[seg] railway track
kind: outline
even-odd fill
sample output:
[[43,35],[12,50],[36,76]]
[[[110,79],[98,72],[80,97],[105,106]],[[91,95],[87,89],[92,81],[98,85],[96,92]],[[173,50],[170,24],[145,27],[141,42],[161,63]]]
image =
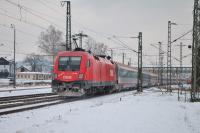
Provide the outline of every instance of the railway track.
[[0,97],[0,104],[5,103],[7,103],[18,100],[23,99],[33,98],[40,97],[54,96],[57,94],[51,93],[45,93],[41,94],[32,94],[26,95],[14,96],[4,97]]
[[[102,96],[106,95],[104,94],[105,95],[89,96],[88,96],[84,98],[70,98],[64,99],[58,95],[53,93],[45,93],[43,94],[22,95],[20,96],[4,97],[0,97],[0,116],[3,115],[20,112],[30,110],[44,107],[49,106],[65,103],[74,101],[86,99]],[[105,94],[107,95],[112,95],[110,94]],[[144,88],[142,89],[146,89],[148,88]]]
[[[36,109],[49,106],[66,103],[75,101],[87,99],[94,98],[107,95],[112,95],[110,94],[105,94],[88,96],[83,98],[84,97],[68,98],[64,98],[52,93],[47,93],[45,94],[24,95],[22,96],[4,97],[0,98],[0,116],[2,115],[6,115],[8,114],[20,112],[30,110]],[[8,101],[5,101],[6,100]]]
[[28,110],[36,109],[39,108],[53,105],[60,104],[77,100],[77,98],[72,98],[64,99],[61,97],[55,94],[51,93],[44,93],[46,94],[42,94],[26,95],[19,96],[7,97],[1,97],[0,100],[0,115],[4,115],[13,113],[20,112]]

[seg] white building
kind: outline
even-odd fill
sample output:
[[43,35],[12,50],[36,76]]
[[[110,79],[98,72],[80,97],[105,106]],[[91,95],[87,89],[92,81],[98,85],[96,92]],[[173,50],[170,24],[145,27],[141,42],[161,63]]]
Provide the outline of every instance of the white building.
[[11,62],[2,57],[0,57],[0,78],[7,78],[9,76],[13,75],[13,70],[12,69],[13,67],[11,66],[13,66]]

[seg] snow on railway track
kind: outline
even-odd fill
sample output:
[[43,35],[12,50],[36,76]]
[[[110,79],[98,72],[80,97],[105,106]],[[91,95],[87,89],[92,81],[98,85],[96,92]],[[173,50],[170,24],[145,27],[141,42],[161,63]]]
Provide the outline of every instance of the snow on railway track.
[[10,97],[1,97],[0,100],[0,115],[2,115],[19,112],[23,111],[28,110],[39,108],[52,105],[59,104],[67,102],[69,102],[74,99],[64,99],[61,97],[55,94],[51,93],[45,93],[47,94],[42,94],[26,95]]
[[43,93],[41,94],[34,94],[22,95],[14,96],[0,97],[0,104],[4,102],[8,102],[12,101],[16,100],[14,101],[18,100],[23,99],[28,99],[36,97],[34,98],[38,97],[51,96],[57,95],[53,93]]

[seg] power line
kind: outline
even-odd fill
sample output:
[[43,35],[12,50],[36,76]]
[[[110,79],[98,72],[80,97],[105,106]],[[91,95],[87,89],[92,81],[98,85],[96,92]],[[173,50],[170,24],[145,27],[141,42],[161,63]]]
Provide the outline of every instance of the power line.
[[[101,33],[92,29],[86,27],[81,24],[77,22],[75,23],[78,23],[80,25],[81,25],[82,28],[86,30],[101,36],[102,37],[107,39],[115,43],[116,44],[120,45],[132,51],[138,53],[136,52],[138,51],[134,50],[128,46],[123,42],[118,40],[115,38],[117,41],[114,40],[110,37],[109,37],[103,33]],[[129,38],[131,38],[130,36]]]
[[46,4],[47,0],[46,2],[43,2],[44,0],[43,1],[41,0],[36,1],[40,3],[43,5],[47,8],[55,12],[61,16],[64,16],[60,14],[62,13],[61,12],[51,7]]
[[[15,30],[17,31],[24,34],[25,35],[29,35],[27,36],[34,37],[32,36],[39,37],[35,35],[28,32],[23,31],[18,29]],[[9,28],[11,27],[3,24],[0,24],[0,26],[7,28],[11,29]]]
[[192,32],[192,29],[190,30],[179,37],[175,39],[171,42],[171,44],[175,42],[185,36],[191,32]]
[[18,19],[18,18],[5,14],[1,12],[0,11],[0,15],[9,17],[10,18],[14,20],[16,20],[24,23],[27,24],[34,26],[41,29],[45,29],[46,31],[46,28],[31,22],[26,21]]
[[132,49],[123,42],[115,37],[114,38],[118,41],[124,46],[132,51],[136,53],[138,53],[138,51]]
[[[41,0],[38,0],[37,2],[41,3],[44,6],[47,8],[51,10],[55,13],[56,13],[62,17],[64,16],[63,12],[58,11],[58,10],[47,5],[46,3],[49,3],[47,0],[46,3],[44,2],[43,1],[45,1],[45,0],[42,0],[42,1]],[[52,20],[56,20],[56,21],[60,22],[64,20],[61,20],[60,18],[57,17],[55,17],[55,15],[53,17],[48,14],[42,12],[39,12],[33,9],[29,8],[31,10],[38,13],[38,14],[43,14],[45,16],[49,17],[50,19],[52,19]],[[61,15],[62,13],[63,15]],[[54,18],[53,18],[54,17]],[[58,20],[59,19],[59,20]]]
[[[180,60],[173,56],[171,56],[172,58],[180,62]],[[157,49],[159,49],[159,48],[153,45],[153,44],[149,44],[152,46]],[[162,50],[160,51],[166,54],[166,52]]]
[[[38,12],[34,10],[24,6],[25,5],[21,5],[16,3],[9,0],[4,0],[7,2],[11,4],[20,8],[21,9],[22,9],[27,12],[34,16],[35,16],[51,24],[52,25],[56,25],[54,26],[60,27],[60,26],[49,20],[33,12]],[[61,29],[64,29],[62,26]]]
[[[16,52],[16,54],[27,55],[32,55],[32,53],[18,52]],[[45,54],[36,54],[34,55],[43,56],[54,56],[50,54],[49,55]],[[15,52],[13,51],[0,51],[1,52],[6,53],[10,53],[8,54],[13,53]]]

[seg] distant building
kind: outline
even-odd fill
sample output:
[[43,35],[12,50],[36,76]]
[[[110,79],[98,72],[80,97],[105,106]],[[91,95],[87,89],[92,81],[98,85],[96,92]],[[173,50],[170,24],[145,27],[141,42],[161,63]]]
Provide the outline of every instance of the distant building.
[[7,78],[8,76],[12,76],[13,74],[13,63],[10,61],[9,61],[6,59],[2,57],[0,57],[0,78]]
[[29,80],[51,80],[51,73],[36,72],[17,72],[16,75],[17,80],[18,79]]
[[16,71],[17,72],[30,72],[30,70],[24,66],[21,66],[17,68]]

